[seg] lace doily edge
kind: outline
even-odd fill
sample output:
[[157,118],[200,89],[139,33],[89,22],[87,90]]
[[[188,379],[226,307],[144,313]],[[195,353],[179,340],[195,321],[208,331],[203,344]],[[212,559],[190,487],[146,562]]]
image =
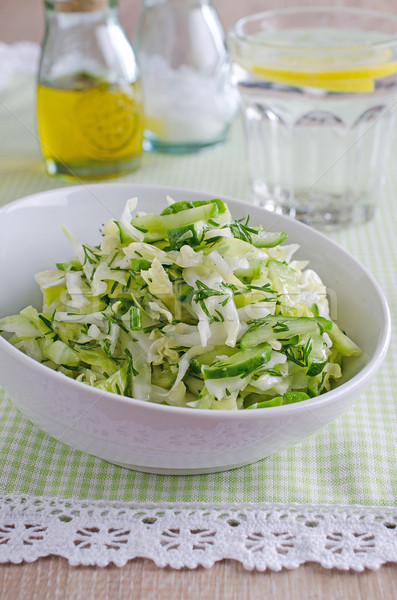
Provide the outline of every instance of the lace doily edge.
[[119,567],[136,558],[150,558],[158,567],[185,568],[210,567],[224,559],[236,560],[246,569],[264,571],[296,568],[307,562],[317,563],[326,568],[361,571],[380,568],[383,564],[397,562],[397,508],[390,507],[346,506],[294,504],[268,504],[146,503],[68,500],[23,496],[3,495],[0,499],[0,563],[32,562],[40,558],[52,555],[63,557],[73,566],[106,566],[112,563]]

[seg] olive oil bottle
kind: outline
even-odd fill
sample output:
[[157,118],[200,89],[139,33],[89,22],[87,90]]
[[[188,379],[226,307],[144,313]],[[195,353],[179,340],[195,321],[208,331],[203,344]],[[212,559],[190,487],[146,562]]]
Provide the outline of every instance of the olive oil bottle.
[[119,22],[116,0],[46,0],[46,29],[42,49],[37,90],[37,124],[43,158],[48,172],[74,178],[89,179],[109,177],[134,169],[139,165],[142,152],[143,130],[143,110],[140,77],[133,50]]

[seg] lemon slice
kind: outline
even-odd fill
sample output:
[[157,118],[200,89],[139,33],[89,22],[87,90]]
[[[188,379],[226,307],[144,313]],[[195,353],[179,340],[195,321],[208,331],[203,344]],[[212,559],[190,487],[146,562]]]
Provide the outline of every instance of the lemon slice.
[[[338,31],[326,28],[317,30],[295,29],[255,38],[248,55],[241,50],[241,65],[249,71],[269,81],[292,85],[317,88],[339,92],[370,92],[374,90],[376,80],[397,72],[397,61],[393,49],[387,45],[391,40],[373,32],[358,32],[354,30]],[[239,48],[237,52],[237,62],[239,62]]]
[[110,158],[115,159],[122,157],[129,150],[141,126],[141,117],[140,106],[135,99],[133,90],[118,87],[112,88],[108,83],[100,83],[87,90],[80,92],[81,96],[77,108],[77,121],[79,128],[81,143],[80,149],[87,155],[97,158],[106,159]]
[[355,69],[337,70],[295,70],[279,68],[274,68],[253,64],[248,67],[249,71],[262,77],[269,81],[288,85],[312,87],[338,92],[342,91],[347,92],[370,92],[374,90],[376,79],[390,75],[397,72],[397,60],[386,64],[368,67],[363,67]]

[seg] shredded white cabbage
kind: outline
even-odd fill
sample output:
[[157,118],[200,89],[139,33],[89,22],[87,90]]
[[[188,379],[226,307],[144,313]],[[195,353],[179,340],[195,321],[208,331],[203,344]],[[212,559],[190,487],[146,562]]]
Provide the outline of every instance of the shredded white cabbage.
[[0,328],[15,346],[34,359],[79,381],[102,390],[153,402],[196,409],[229,410],[269,407],[305,400],[329,390],[334,380],[342,376],[342,357],[357,356],[361,350],[331,321],[326,286],[305,260],[294,259],[298,244],[284,244],[285,232],[267,232],[245,220],[233,220],[228,207],[220,200],[175,202],[167,196],[165,209],[159,216],[136,211],[137,198],[128,199],[119,221],[112,219],[104,224],[99,244],[94,246],[80,242],[67,228],[63,228],[75,255],[54,269],[36,274],[36,281],[44,294],[42,312],[28,306],[18,314],[0,319]]

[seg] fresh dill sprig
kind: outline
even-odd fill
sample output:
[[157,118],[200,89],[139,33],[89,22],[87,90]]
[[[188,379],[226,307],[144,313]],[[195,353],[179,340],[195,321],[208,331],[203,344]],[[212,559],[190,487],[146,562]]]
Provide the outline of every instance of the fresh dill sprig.
[[242,240],[249,243],[252,243],[252,239],[251,234],[256,234],[258,230],[250,227],[248,225],[250,217],[248,215],[244,224],[242,221],[242,219],[236,220],[230,225],[230,229],[232,232],[234,237]]
[[84,265],[88,262],[90,264],[97,264],[100,260],[100,254],[96,252],[91,248],[84,244],[82,244],[82,246],[84,253],[84,261],[83,265]]
[[310,337],[307,341],[305,345],[297,345],[293,347],[292,346],[285,348],[285,353],[287,358],[299,366],[304,367],[308,367],[309,363],[309,356],[311,352],[312,348],[312,338]]

